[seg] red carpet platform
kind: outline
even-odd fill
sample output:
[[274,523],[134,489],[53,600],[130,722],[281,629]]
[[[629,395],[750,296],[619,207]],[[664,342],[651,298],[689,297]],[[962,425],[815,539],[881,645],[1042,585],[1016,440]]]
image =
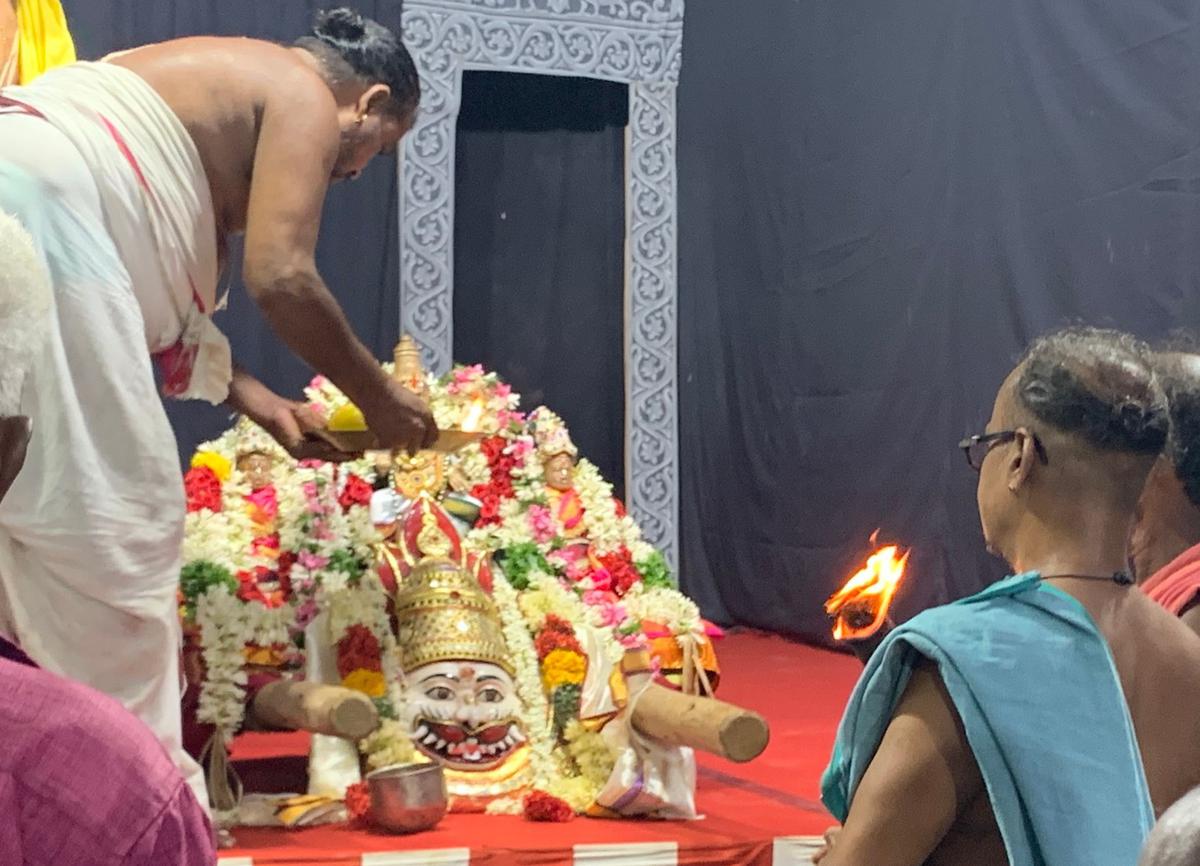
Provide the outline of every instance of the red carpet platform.
[[[690,822],[611,821],[579,818],[566,824],[537,824],[508,816],[450,815],[434,830],[411,837],[348,830],[337,825],[297,831],[246,828],[236,831],[238,847],[222,853],[220,866],[523,866],[570,866],[583,863],[610,866],[714,866],[808,866],[816,837],[832,822],[818,801],[820,776],[829,754],[838,718],[861,666],[851,657],[820,651],[765,634],[732,633],[719,646],[723,674],[720,697],[763,713],[772,726],[771,744],[763,755],[751,764],[737,765],[701,754],[696,805],[705,818]],[[307,739],[296,734],[246,735],[235,744],[234,756],[250,790],[296,790]]]

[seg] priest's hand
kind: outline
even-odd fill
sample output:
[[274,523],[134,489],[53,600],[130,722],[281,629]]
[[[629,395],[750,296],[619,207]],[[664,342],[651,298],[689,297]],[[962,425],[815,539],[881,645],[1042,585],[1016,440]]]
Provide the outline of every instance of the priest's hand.
[[437,440],[438,429],[430,409],[422,400],[400,384],[389,378],[384,378],[379,389],[373,389],[370,402],[365,401],[360,405],[369,430],[377,437],[380,450],[403,450],[413,453],[429,447]]
[[230,406],[250,419],[269,433],[296,460],[314,459],[329,462],[343,462],[358,456],[343,452],[313,434],[324,427],[323,421],[311,407],[285,398],[275,393],[246,371],[235,367],[228,400]]
[[254,420],[262,427],[296,460],[317,460],[337,463],[353,459],[359,455],[342,452],[316,434],[324,427],[323,419],[309,406],[279,397],[279,402],[266,417]]

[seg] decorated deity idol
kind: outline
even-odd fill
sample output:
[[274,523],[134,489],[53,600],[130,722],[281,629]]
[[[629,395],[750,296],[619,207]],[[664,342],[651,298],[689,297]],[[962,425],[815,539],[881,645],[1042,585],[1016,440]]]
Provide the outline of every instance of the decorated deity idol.
[[[366,770],[414,761],[436,761],[445,767],[454,809],[543,816],[547,807],[558,813],[684,817],[693,815],[694,764],[683,742],[723,751],[725,719],[740,711],[705,699],[719,676],[709,628],[694,604],[675,589],[665,560],[644,538],[594,464],[579,454],[562,419],[544,406],[525,416],[519,410],[519,395],[483,367],[458,367],[436,380],[422,369],[416,343],[402,339],[386,372],[427,401],[441,429],[479,431],[482,438],[451,453],[373,454],[340,466],[294,462],[246,421],[201,450],[187,479],[189,510],[181,590],[185,616],[201,643],[197,720],[216,728],[209,751],[219,757],[244,720],[312,732],[308,791],[281,820],[301,824],[317,819],[355,787]],[[328,418],[355,414],[345,395],[319,376],[305,392],[310,404]],[[712,719],[705,726],[676,730],[678,721],[705,706]],[[272,666],[276,680],[257,690],[246,676]],[[651,655],[626,667],[629,652]],[[224,805],[218,818],[237,820]]]
[[563,537],[569,539],[579,538],[585,534],[584,510],[581,498],[575,488],[575,470],[578,457],[578,452],[562,419],[552,411],[543,406],[534,411],[529,419],[542,465],[547,497],[552,515]]
[[[377,472],[385,463],[390,483],[372,495],[370,506],[372,519],[382,538],[378,551],[378,566],[381,579],[388,591],[395,591],[397,578],[411,567],[411,539],[408,547],[398,535],[398,529],[408,510],[423,496],[442,501],[446,516],[454,521],[456,534],[461,535],[469,531],[479,513],[479,503],[467,494],[450,488],[456,473],[447,471],[445,455],[426,449],[411,455],[401,451],[381,456],[376,464]],[[425,401],[429,398],[428,378],[421,361],[419,349],[411,336],[405,334],[395,348],[393,376],[397,382]],[[396,558],[404,555],[406,549],[410,559],[400,564]],[[457,486],[461,488],[465,482],[460,481]]]
[[275,479],[275,468],[282,455],[279,447],[267,433],[244,416],[235,426],[236,460],[235,466],[242,483],[248,490],[244,497],[254,532],[253,551],[264,567],[273,567],[279,555],[279,535],[277,531],[278,501]]
[[520,720],[521,707],[513,680],[514,669],[497,608],[472,571],[455,528],[444,510],[426,494],[411,507],[401,530],[402,557],[412,568],[403,578],[394,597],[396,639],[404,680],[401,721],[418,751],[445,766],[454,809],[472,812],[484,808],[490,800],[516,792],[529,785],[529,757]]

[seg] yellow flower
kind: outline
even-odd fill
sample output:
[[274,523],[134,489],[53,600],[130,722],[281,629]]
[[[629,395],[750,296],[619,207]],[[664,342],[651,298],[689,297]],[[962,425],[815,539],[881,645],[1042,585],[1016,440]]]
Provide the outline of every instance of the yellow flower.
[[570,684],[582,684],[586,674],[586,659],[572,650],[559,648],[551,651],[542,662],[542,680],[548,692],[561,685]]
[[192,468],[205,467],[211,469],[221,482],[226,482],[230,477],[232,469],[232,464],[227,458],[213,451],[197,451],[193,457],[190,464]]
[[359,668],[350,672],[341,682],[344,687],[362,692],[371,697],[383,697],[386,692],[386,682],[382,672]]

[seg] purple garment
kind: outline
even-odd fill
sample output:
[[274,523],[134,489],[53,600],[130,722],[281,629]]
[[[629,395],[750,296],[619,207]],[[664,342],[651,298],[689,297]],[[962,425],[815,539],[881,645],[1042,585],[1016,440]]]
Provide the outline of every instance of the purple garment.
[[10,644],[0,638],[0,864],[11,866],[211,866],[217,862],[211,825],[181,775],[150,730],[115,701],[90,688],[38,669]]

